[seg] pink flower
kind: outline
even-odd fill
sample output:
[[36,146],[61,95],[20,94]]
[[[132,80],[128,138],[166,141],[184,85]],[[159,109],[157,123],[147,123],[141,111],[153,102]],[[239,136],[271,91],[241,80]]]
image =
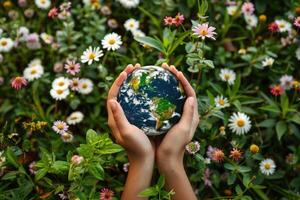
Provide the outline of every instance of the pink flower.
[[173,18],[173,24],[177,26],[179,26],[183,24],[185,18],[183,17],[185,16],[179,13]]
[[72,74],[70,75],[75,75],[75,74],[80,72],[80,64],[75,62],[75,60],[69,61],[71,60],[67,60],[65,65],[65,69],[67,69],[67,73]]
[[216,162],[220,162],[223,161],[224,157],[225,156],[223,151],[217,148],[216,148],[213,153],[212,156],[212,160]]
[[209,168],[206,168],[204,174],[204,185],[207,186],[211,187],[212,185],[212,183],[210,179],[210,175],[211,173]]
[[173,18],[169,16],[166,16],[164,19],[165,26],[166,25],[172,25],[173,23]]
[[67,131],[69,127],[66,123],[66,122],[58,120],[56,121],[55,121],[52,127],[52,128],[55,132],[59,134],[63,134],[67,132],[65,131]]
[[70,86],[71,90],[76,91],[80,90],[79,89],[80,83],[80,79],[78,78],[72,78],[74,79],[70,80]]
[[24,77],[18,77],[20,76],[16,77],[11,81],[11,84],[12,88],[16,89],[17,90],[21,89],[22,87],[27,85],[28,82],[27,81]]
[[100,200],[112,200],[113,195],[114,197],[114,192],[111,190],[107,188],[102,188],[100,194]]
[[249,2],[245,2],[242,6],[242,11],[244,15],[252,15],[255,9],[253,3]]
[[295,17],[294,24],[295,26],[299,28],[300,28],[300,17],[299,15],[296,19]]
[[283,94],[284,90],[282,86],[280,85],[275,85],[270,87],[270,91],[274,96],[278,96],[282,94]]
[[75,165],[79,165],[81,162],[82,164],[82,162],[84,159],[84,157],[77,155],[73,155],[71,159],[71,163]]
[[194,32],[194,36],[195,35],[203,40],[206,38],[210,38],[215,40],[214,35],[218,34],[217,33],[213,31],[217,28],[208,25],[208,23],[203,23],[205,24],[199,24],[193,27],[192,30]]
[[273,22],[268,25],[268,30],[273,33],[274,32],[278,32],[279,31],[279,27],[277,23],[275,22]]
[[48,13],[48,17],[50,18],[54,18],[58,16],[58,9],[55,7],[51,9]]
[[124,164],[123,165],[123,170],[124,172],[128,172],[130,164],[129,162]]
[[34,175],[35,173],[36,175],[37,171],[36,162],[34,161],[30,163],[29,166],[29,170],[30,174]]

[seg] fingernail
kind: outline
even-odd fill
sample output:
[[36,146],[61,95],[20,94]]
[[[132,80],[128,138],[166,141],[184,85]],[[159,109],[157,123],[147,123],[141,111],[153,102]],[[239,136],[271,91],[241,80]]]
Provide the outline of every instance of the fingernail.
[[189,104],[192,108],[194,105],[194,98],[193,97],[189,97]]

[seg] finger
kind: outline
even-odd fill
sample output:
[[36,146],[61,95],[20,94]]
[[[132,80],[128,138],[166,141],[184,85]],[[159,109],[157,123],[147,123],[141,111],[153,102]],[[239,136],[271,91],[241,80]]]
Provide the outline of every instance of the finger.
[[177,77],[182,85],[188,97],[189,96],[196,97],[195,91],[194,90],[188,81],[185,77],[182,72],[178,72],[177,75]]
[[120,74],[116,79],[110,89],[108,95],[108,99],[116,98],[119,91],[119,89],[122,84],[127,77],[127,73],[124,71],[120,73]]
[[130,73],[134,70],[134,66],[132,64],[128,64],[124,70],[122,70],[128,74]]
[[178,124],[181,126],[186,128],[187,127],[191,128],[192,122],[193,122],[194,112],[195,101],[194,97],[188,97],[184,105],[183,113],[180,120]]
[[134,67],[137,68],[141,67],[140,63],[136,63]]
[[162,68],[163,66],[163,68],[168,70],[169,66],[167,63],[163,63],[161,66]]
[[116,140],[117,143],[121,143],[121,138],[120,133],[118,127],[117,127],[115,122],[113,116],[111,116],[108,121],[109,122],[109,126],[111,130],[111,133]]
[[122,134],[123,131],[127,130],[129,125],[130,125],[126,117],[122,108],[119,103],[115,100],[109,100],[109,105],[111,109],[116,126],[121,134]]
[[176,69],[174,65],[170,65],[169,71],[170,70],[174,75],[179,76],[177,75],[179,71]]

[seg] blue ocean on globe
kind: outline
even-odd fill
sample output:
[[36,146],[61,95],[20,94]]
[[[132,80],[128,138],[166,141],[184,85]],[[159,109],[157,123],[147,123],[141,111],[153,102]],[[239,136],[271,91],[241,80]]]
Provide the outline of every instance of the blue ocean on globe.
[[165,133],[175,124],[179,121],[183,110],[183,106],[186,99],[186,96],[180,83],[174,75],[170,72],[161,67],[155,66],[145,66],[135,70],[129,75],[120,88],[117,100],[121,105],[128,120],[132,124],[143,130],[148,135],[159,135]]

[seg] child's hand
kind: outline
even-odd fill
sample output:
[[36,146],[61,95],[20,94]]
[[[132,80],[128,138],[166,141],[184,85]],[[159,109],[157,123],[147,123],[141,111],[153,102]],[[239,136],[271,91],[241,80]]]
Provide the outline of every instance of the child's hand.
[[194,134],[199,122],[199,118],[197,100],[195,93],[192,87],[182,73],[178,71],[174,66],[169,66],[166,64],[161,65],[166,69],[170,71],[178,78],[182,85],[184,89],[187,96],[186,102],[185,102],[182,116],[179,122],[172,127],[164,137],[157,148],[156,154],[158,167],[163,169],[163,168],[168,166],[173,163],[180,164],[182,163],[185,147],[191,140],[193,138]]
[[108,97],[107,103],[108,115],[108,124],[112,131],[112,133],[115,138],[117,143],[124,147],[127,152],[130,161],[142,161],[148,158],[154,160],[155,149],[154,145],[144,133],[142,130],[133,125],[129,123],[125,115],[121,106],[117,101],[117,96],[120,87],[125,79],[126,79],[127,75],[133,71],[135,67],[139,67],[139,64],[136,64],[134,68],[133,65],[128,65],[124,71],[118,77],[113,84],[109,92]]

